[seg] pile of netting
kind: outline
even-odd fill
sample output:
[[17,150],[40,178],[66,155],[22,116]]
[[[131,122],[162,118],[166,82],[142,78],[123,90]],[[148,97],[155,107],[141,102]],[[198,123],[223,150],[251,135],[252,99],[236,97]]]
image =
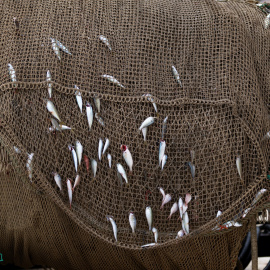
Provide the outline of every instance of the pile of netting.
[[217,2],[213,0],[85,1],[58,0],[16,1],[9,0],[1,2],[0,41],[0,182],[0,252],[3,256],[3,264],[12,263],[24,267],[43,265],[64,269],[234,269],[242,242],[250,226],[249,218],[256,209],[269,199],[269,182],[266,178],[270,153],[269,141],[270,65],[269,56],[270,40],[269,30],[265,26],[266,15],[254,4],[241,1]]

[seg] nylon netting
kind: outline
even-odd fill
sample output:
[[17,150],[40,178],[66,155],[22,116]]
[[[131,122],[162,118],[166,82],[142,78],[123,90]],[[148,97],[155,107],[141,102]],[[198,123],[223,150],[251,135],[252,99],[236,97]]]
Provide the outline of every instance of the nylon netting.
[[[254,4],[239,1],[217,2],[212,0],[150,1],[4,1],[0,4],[1,20],[0,65],[1,101],[0,105],[1,187],[0,247],[4,257],[4,263],[12,262],[23,267],[29,267],[35,264],[65,269],[234,269],[241,243],[249,228],[249,218],[241,219],[244,210],[251,206],[258,191],[270,187],[266,177],[269,164],[269,139],[261,140],[269,130],[270,78],[267,73],[270,67],[268,58],[270,45],[269,30],[264,28],[265,14]],[[70,210],[66,182],[67,178],[75,179],[76,174],[69,144],[75,144],[76,139],[80,141],[88,158],[97,160],[97,175],[87,171],[83,159],[78,171],[82,181],[74,190],[72,206]],[[171,206],[187,193],[193,195],[188,207],[190,234],[179,239],[174,239],[181,228],[178,212],[168,221]],[[47,69],[52,73],[52,101],[58,111],[62,121],[74,130],[50,132],[51,116],[45,106],[48,95]],[[101,116],[105,124],[104,128],[95,118],[89,131],[85,108],[86,100],[91,104],[95,113],[94,97],[99,97],[101,102]],[[167,130],[165,134],[167,162],[162,171],[158,164],[159,148],[163,120],[168,115]],[[159,232],[158,245],[144,249],[142,245],[154,242],[153,233],[149,231],[144,209],[149,205],[153,208],[153,225]],[[134,161],[132,174],[128,174],[128,167],[122,156],[121,143],[128,146]],[[148,129],[146,143],[138,130],[142,122],[150,115],[158,118]],[[52,49],[51,38],[57,39],[68,48],[72,55],[60,51],[60,61]],[[121,184],[117,175],[116,163],[121,163],[126,169],[129,185]],[[110,140],[109,149],[99,162],[98,155],[99,138]],[[162,198],[158,186],[172,195],[172,200],[160,211]],[[118,242],[114,238],[111,224],[106,221],[106,215],[112,215],[118,227]],[[83,114],[76,103],[74,84],[78,86],[83,99]],[[128,218],[130,210],[134,212],[137,222],[136,233],[132,234]],[[186,163],[191,161],[190,149],[195,151],[194,163],[196,171],[194,180]],[[29,178],[26,164],[29,153],[34,153],[32,164],[32,183]],[[56,185],[51,172],[58,172],[62,179],[63,193]],[[237,154],[242,157],[243,183],[239,176],[236,165]],[[232,220],[241,222],[241,227],[223,228],[222,224]],[[117,79],[125,88],[120,87],[103,78],[104,73]],[[12,82],[8,70],[8,64],[12,65],[16,73],[17,83]],[[98,39],[99,34],[105,36],[110,42],[111,50]],[[151,94],[158,109],[157,113],[144,94]],[[179,73],[182,87],[176,81],[172,72],[173,65]],[[112,168],[108,167],[107,152],[112,155]],[[265,194],[257,205],[267,201],[269,195]],[[217,210],[223,210],[222,216],[216,219]],[[19,154],[14,151],[14,145],[21,150]]]

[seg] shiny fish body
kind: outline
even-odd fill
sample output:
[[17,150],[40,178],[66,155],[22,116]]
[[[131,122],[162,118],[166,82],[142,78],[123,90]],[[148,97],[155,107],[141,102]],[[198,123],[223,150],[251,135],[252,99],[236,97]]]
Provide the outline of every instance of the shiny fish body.
[[242,166],[241,157],[239,156],[237,156],[236,160],[236,164],[239,176],[240,176],[241,181],[243,181],[242,178]]
[[53,118],[51,118],[51,122],[53,126],[54,129],[58,131],[61,131],[61,129],[60,125],[59,125],[57,120]]
[[161,139],[164,140],[164,138],[167,128],[167,124],[168,116],[163,120],[162,129],[162,134]]
[[129,222],[132,229],[132,233],[135,233],[136,225],[136,218],[133,212],[130,212],[129,217]]
[[163,197],[162,202],[163,202],[166,196],[165,191],[164,192],[163,188],[160,187],[158,188]]
[[177,234],[176,238],[180,238],[184,236],[184,231],[182,230],[180,230]]
[[109,165],[110,169],[111,168],[112,156],[108,153],[107,157]]
[[77,172],[78,166],[78,160],[76,152],[74,148],[75,147],[70,144],[68,146],[68,147],[72,154],[73,159],[75,168],[76,173]]
[[32,162],[34,154],[35,153],[30,153],[32,154],[28,154],[28,159],[26,165],[26,166],[28,173],[29,178],[32,183],[32,179],[33,175],[32,174],[33,170],[33,166]]
[[98,113],[100,113],[100,99],[97,97],[94,98],[94,103],[97,109]]
[[93,173],[93,177],[95,178],[97,170],[97,161],[93,159],[91,159],[91,165]]
[[[77,102],[78,105],[81,113],[82,113],[82,101],[81,92],[80,91],[76,91],[75,94]],[[74,85],[75,89],[79,89],[75,84],[75,87]]]
[[67,179],[67,184],[68,194],[70,206],[71,209],[72,197],[72,187],[71,180],[69,179]]
[[167,155],[164,155],[162,159],[161,165],[161,169],[162,171],[167,161]]
[[148,128],[146,126],[145,128],[141,128],[143,129],[141,130],[143,135],[144,141],[146,141],[147,131]]
[[141,125],[139,129],[140,130],[141,130],[146,127],[147,127],[152,124],[154,123],[155,119],[155,117],[149,117],[145,120],[144,121]]
[[152,227],[153,217],[152,210],[150,206],[147,206],[145,212],[146,218],[149,226],[149,230],[150,232]]
[[187,193],[185,197],[185,203],[188,204],[191,200],[192,197],[191,194]]
[[177,82],[179,83],[180,87],[182,87],[182,83],[181,83],[179,74],[176,68],[174,67],[176,66],[172,66],[172,72]]
[[110,52],[112,49],[107,38],[105,36],[101,35],[98,36],[98,38],[109,48]]
[[56,40],[56,43],[59,48],[60,49],[66,53],[72,55],[69,51],[60,41]]
[[77,139],[75,143],[77,157],[78,159],[78,163],[80,167],[81,164],[83,150],[83,147],[81,143],[80,143]]
[[163,157],[165,153],[166,142],[163,140],[160,141],[159,150],[159,165],[161,164]]
[[115,84],[120,87],[123,88],[125,88],[121,83],[112,76],[110,75],[108,75],[104,74],[106,75],[101,75],[101,76],[114,84]]
[[169,217],[167,218],[170,220],[172,215],[176,212],[177,212],[178,208],[178,205],[176,201],[171,208]]
[[72,128],[62,124],[59,124],[60,129],[63,130],[72,130]]
[[86,112],[87,118],[89,129],[90,131],[93,123],[93,111],[92,107],[89,102],[86,102]]
[[157,245],[156,243],[148,243],[150,244],[146,244],[140,247],[144,248],[149,247]]
[[106,216],[107,220],[110,221],[113,229],[113,233],[116,241],[117,243],[117,226],[115,222],[116,221],[114,221],[112,216]]
[[110,142],[108,138],[106,138],[105,143],[102,154],[104,155],[109,146]]
[[49,100],[47,100],[47,105],[46,103],[47,109],[52,115],[53,116],[60,122],[61,122],[61,120],[57,111],[53,103]]
[[268,14],[265,19],[264,22],[264,26],[266,30],[269,26],[270,24],[270,14]]
[[126,173],[123,167],[119,162],[117,165],[117,170],[122,177],[123,177],[126,182],[127,184],[128,182],[128,181]]
[[75,187],[79,185],[81,179],[80,175],[77,174],[75,180],[74,185],[72,191],[74,192]]
[[99,160],[101,160],[102,149],[103,147],[103,142],[101,138],[99,138],[98,153]]
[[60,190],[61,192],[62,190],[62,183],[60,175],[56,172],[54,174],[53,172],[54,178],[54,179],[56,183]]
[[121,145],[121,149],[123,152],[123,157],[128,166],[130,170],[131,171],[132,171],[133,161],[131,154],[127,146],[125,145]]
[[188,234],[189,232],[189,219],[188,214],[186,211],[183,215],[182,224],[182,229],[184,230],[185,234]]
[[181,197],[179,197],[178,206],[180,214],[180,217],[182,220],[183,216],[183,201]]
[[219,209],[219,211],[217,213],[216,217],[219,217],[222,213]]
[[169,202],[170,200],[171,202],[171,195],[170,194],[166,194],[164,200],[163,199],[162,204],[160,208],[161,209],[163,209],[165,204]]
[[[10,76],[12,82],[16,82],[17,81],[16,78],[16,73],[12,65],[9,63],[8,66],[8,68]],[[16,84],[13,85],[16,86]]]
[[47,74],[46,80],[48,83],[48,88],[49,98],[53,97],[52,96],[52,83],[50,83],[51,81],[51,75],[49,70],[48,69]]
[[256,195],[251,205],[252,206],[256,204],[263,196],[263,194],[268,190],[266,189],[261,189]]
[[152,230],[153,234],[154,234],[155,241],[157,244],[158,238],[158,230],[157,229],[153,227]]
[[103,120],[99,115],[98,113],[95,113],[95,117],[100,124],[104,127],[105,125]]
[[52,44],[52,48],[59,60],[61,60],[60,51],[55,39],[53,38],[51,38]]
[[144,94],[143,97],[147,97],[147,100],[152,103],[154,108],[157,114],[157,106],[155,102],[154,104],[154,100],[151,94]]

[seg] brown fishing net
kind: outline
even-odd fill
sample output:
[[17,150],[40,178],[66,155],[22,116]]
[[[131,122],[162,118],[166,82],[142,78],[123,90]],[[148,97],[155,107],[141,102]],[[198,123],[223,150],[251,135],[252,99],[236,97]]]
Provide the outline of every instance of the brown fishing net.
[[[257,204],[252,203],[258,191],[264,188],[269,189],[269,182],[266,178],[270,155],[269,139],[261,140],[269,130],[270,77],[269,50],[270,46],[269,29],[264,28],[265,14],[255,5],[243,1],[217,2],[213,0],[103,1],[47,1],[1,1],[0,81],[1,85],[0,102],[1,185],[0,196],[0,251],[3,255],[3,263],[12,263],[24,267],[40,264],[60,269],[234,269],[241,243],[249,228],[249,217],[241,218],[245,209],[252,207],[250,213],[256,211],[256,207],[269,199],[268,190]],[[67,144],[74,144],[77,139],[83,146],[83,152],[88,158],[97,160],[97,174],[94,179],[91,167],[88,172],[83,160],[78,170],[82,182],[74,189],[72,205],[70,210],[66,182],[67,178],[75,179],[76,174],[72,157]],[[175,240],[178,231],[182,228],[178,212],[168,221],[171,206],[187,193],[193,195],[188,207],[190,234]],[[52,73],[52,101],[60,115],[62,122],[74,130],[51,131],[51,116],[46,107],[48,95],[47,69]],[[96,113],[93,97],[100,97],[102,110],[99,115],[104,121],[104,128],[95,118],[89,131],[84,102],[89,101]],[[167,162],[162,171],[159,165],[159,142],[162,135],[162,122],[168,115],[167,130],[165,134]],[[142,245],[155,242],[153,233],[149,231],[144,209],[149,205],[153,208],[153,225],[159,232],[158,245],[141,249]],[[121,144],[127,145],[133,157],[133,170],[131,175],[120,149]],[[55,38],[68,48],[72,56],[60,50],[60,61],[52,49],[51,38]],[[146,143],[138,127],[149,116],[157,117],[154,124],[148,127]],[[109,147],[99,162],[98,155],[99,138],[111,140]],[[117,175],[116,163],[121,163],[126,171],[129,184],[121,183]],[[162,196],[157,187],[172,195],[172,200],[160,211]],[[118,227],[118,242],[114,238],[111,224],[106,221],[106,215],[112,215]],[[194,180],[185,162],[191,162],[190,150],[195,151],[194,164],[196,169]],[[134,211],[137,221],[136,231],[133,235],[129,223],[129,211]],[[83,114],[76,102],[74,84],[79,87],[83,102]],[[26,165],[29,153],[34,153],[32,161],[32,182],[29,177]],[[58,172],[62,179],[63,193],[56,185],[52,172]],[[242,183],[236,167],[237,154],[242,158]],[[8,70],[8,64],[12,65],[16,73],[17,83],[12,82]],[[110,74],[126,88],[120,87],[101,76]],[[223,224],[232,220],[241,223],[241,227],[226,228]],[[176,66],[183,88],[173,76],[172,66]],[[158,109],[157,115],[151,102],[143,94],[151,94]],[[99,39],[99,35],[105,36],[110,44],[111,50]],[[112,169],[108,165],[107,152],[112,155]],[[217,210],[224,212],[216,219]]]

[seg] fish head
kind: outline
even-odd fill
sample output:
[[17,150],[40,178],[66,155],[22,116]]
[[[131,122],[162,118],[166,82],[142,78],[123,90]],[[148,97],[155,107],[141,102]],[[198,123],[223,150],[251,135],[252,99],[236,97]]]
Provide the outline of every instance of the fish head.
[[74,145],[73,147],[70,143],[68,146],[68,148],[70,151],[74,150]]
[[112,218],[114,217],[110,215],[106,215],[106,220],[109,221],[110,221],[111,217]]
[[157,233],[157,229],[154,227],[153,226],[152,231],[155,235]]
[[86,107],[91,107],[90,103],[87,101],[86,102]]
[[125,145],[121,145],[120,149],[124,152],[127,150],[127,146]]

